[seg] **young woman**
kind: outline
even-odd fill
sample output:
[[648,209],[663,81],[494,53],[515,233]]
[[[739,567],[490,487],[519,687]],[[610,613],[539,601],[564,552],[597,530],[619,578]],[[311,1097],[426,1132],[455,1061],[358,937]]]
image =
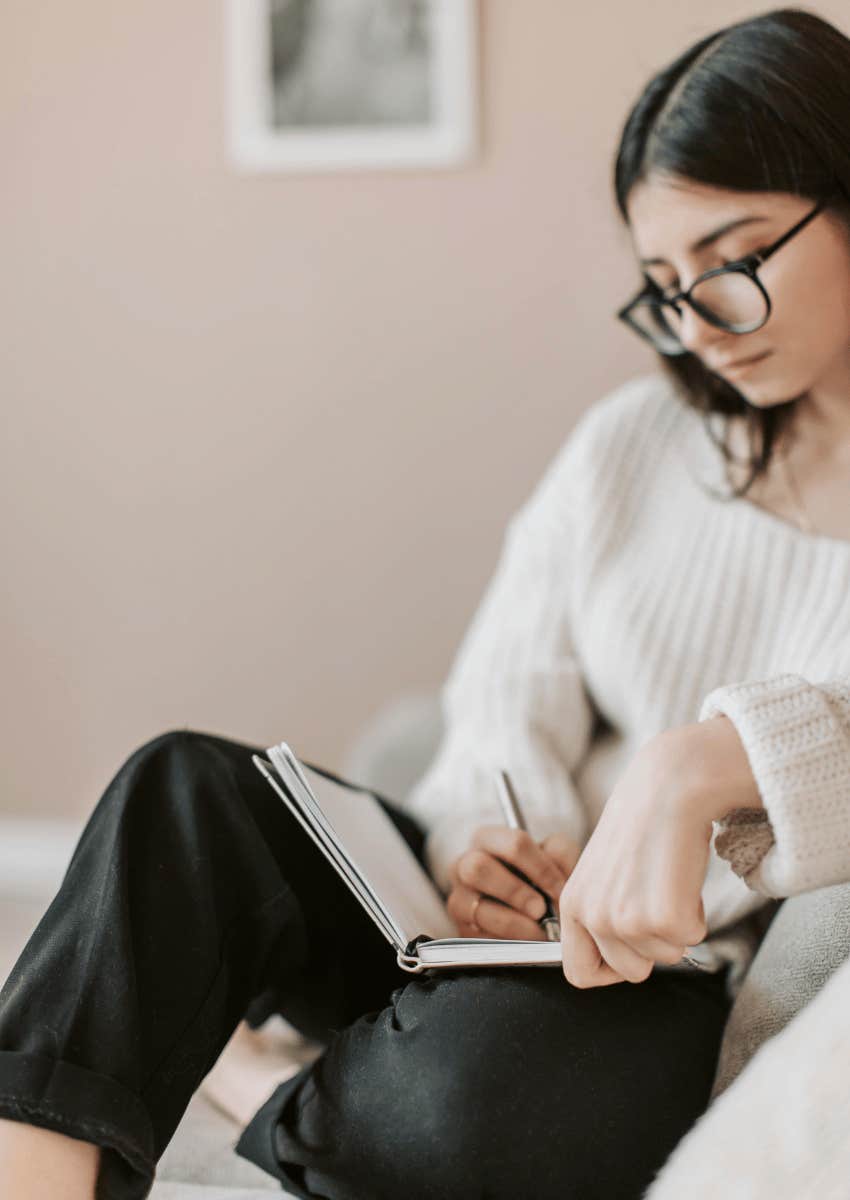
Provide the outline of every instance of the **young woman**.
[[[190,1099],[243,1017],[254,1028],[274,1012],[325,1044],[321,1057],[257,1101],[238,1148],[300,1197],[576,1197],[636,1200],[708,1103],[725,1017],[771,899],[850,879],[850,87],[850,40],[810,13],[783,9],[721,30],[692,47],[650,82],[625,124],[616,164],[616,196],[643,273],[642,289],[619,315],[658,350],[661,370],[625,384],[585,413],[508,529],[501,560],[444,686],[445,736],[433,764],[402,805],[385,806],[442,889],[461,934],[540,938],[541,897],[508,868],[518,868],[559,903],[564,967],[402,973],[378,931],[251,765],[249,745],[186,730],[160,735],[126,760],[92,812],[62,885],[0,994],[0,1192],[23,1199],[128,1200],[148,1195],[156,1164]],[[491,775],[507,766],[531,814],[528,835],[499,827]]]

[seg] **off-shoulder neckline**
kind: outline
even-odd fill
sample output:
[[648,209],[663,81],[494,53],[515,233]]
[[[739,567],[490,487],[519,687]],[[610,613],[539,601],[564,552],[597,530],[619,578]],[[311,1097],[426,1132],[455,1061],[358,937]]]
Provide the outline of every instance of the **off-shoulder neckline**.
[[813,547],[838,548],[850,552],[850,539],[840,538],[825,534],[808,532],[796,526],[789,521],[773,513],[745,497],[735,497],[727,499],[722,499],[717,502],[732,506],[737,505],[745,509],[756,518],[766,523],[771,527],[788,535],[791,539]]

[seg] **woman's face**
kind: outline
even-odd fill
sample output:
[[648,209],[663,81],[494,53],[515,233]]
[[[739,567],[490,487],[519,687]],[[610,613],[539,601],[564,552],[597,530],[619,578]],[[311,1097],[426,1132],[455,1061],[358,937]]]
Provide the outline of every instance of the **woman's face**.
[[[725,379],[752,405],[767,407],[821,388],[842,389],[850,404],[850,234],[833,213],[822,211],[777,252],[757,272],[771,300],[772,310],[765,324],[754,332],[737,335],[713,326],[684,304],[680,340],[714,373]],[[671,177],[651,176],[634,187],[627,203],[634,246],[639,260],[664,260],[641,266],[644,273],[666,291],[687,288],[700,273],[768,247],[814,207],[812,200],[781,192],[738,192]],[[731,230],[695,253],[693,245],[722,226],[747,218],[747,222]],[[762,354],[766,357],[745,368],[731,369],[728,364]]]

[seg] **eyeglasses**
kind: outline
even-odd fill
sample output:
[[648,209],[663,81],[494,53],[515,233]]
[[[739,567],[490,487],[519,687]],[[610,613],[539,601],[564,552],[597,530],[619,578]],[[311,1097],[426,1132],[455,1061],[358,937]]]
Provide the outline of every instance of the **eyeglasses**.
[[789,230],[770,246],[743,258],[705,272],[694,281],[689,289],[665,297],[661,288],[652,281],[615,315],[642,337],[650,341],[663,355],[676,356],[689,352],[680,337],[683,314],[683,304],[687,304],[705,320],[717,327],[736,334],[752,332],[762,327],[769,317],[772,305],[767,292],[757,274],[758,269],[823,209],[830,200],[828,195]]

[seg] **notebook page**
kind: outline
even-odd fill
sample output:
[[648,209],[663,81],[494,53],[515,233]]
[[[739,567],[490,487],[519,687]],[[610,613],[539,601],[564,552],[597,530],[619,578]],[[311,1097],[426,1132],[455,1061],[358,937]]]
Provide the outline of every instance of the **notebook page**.
[[[358,876],[352,865],[335,842],[326,827],[326,822],[318,822],[308,811],[303,803],[294,799],[290,792],[291,777],[287,775],[287,786],[283,784],[277,773],[260,756],[252,755],[252,760],[311,838],[336,866],[340,874],[379,927],[389,942],[397,949],[406,945],[407,940],[400,929],[396,927],[392,919],[382,908],[370,886]],[[301,782],[299,794],[308,795]],[[311,808],[316,807],[311,800]]]
[[408,941],[423,933],[433,938],[457,936],[457,930],[446,911],[442,896],[404,839],[378,802],[370,793],[344,787],[300,763],[318,805],[352,862],[369,883]]
[[397,950],[404,948],[409,940],[372,886],[350,858],[312,793],[301,765],[284,742],[268,751],[277,773],[285,783],[285,790],[278,790],[312,838],[337,867],[339,873]]

